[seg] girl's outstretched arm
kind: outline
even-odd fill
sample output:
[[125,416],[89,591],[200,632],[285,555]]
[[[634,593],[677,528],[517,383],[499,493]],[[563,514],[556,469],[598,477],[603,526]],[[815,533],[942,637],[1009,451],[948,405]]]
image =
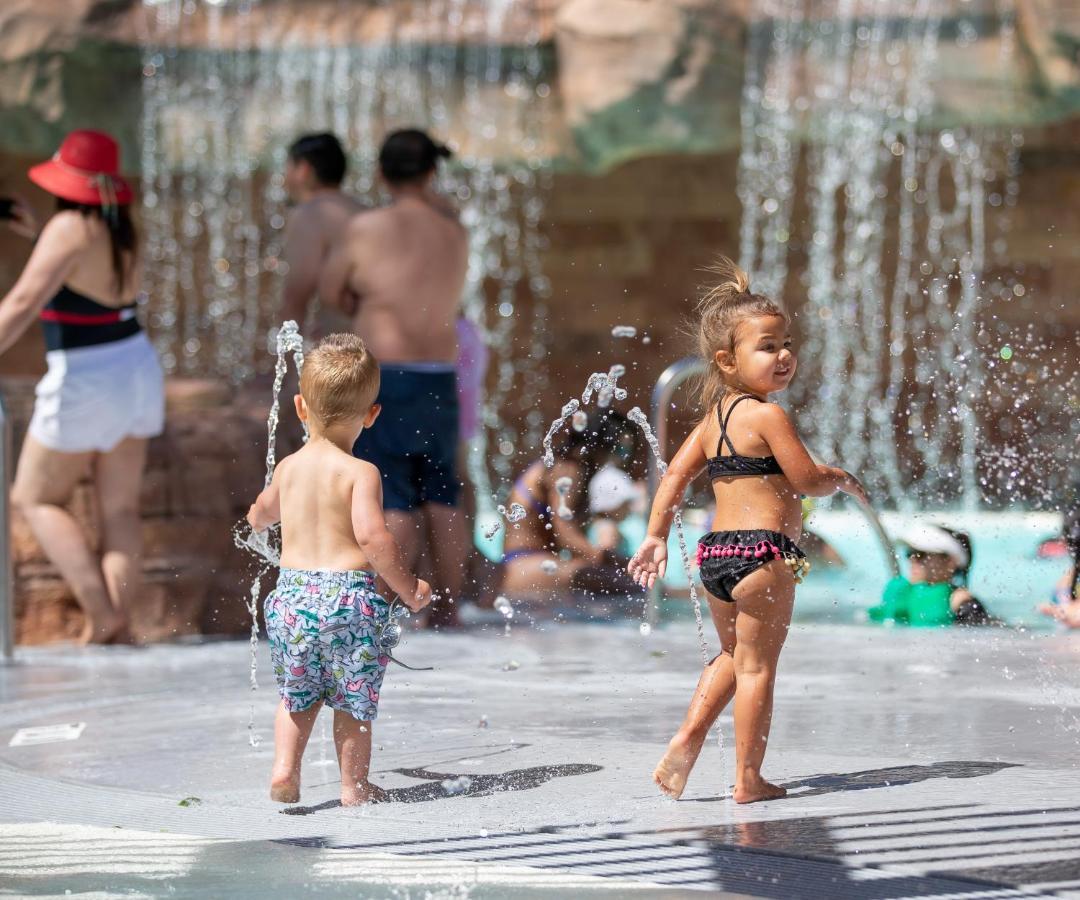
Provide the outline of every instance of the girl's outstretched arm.
[[674,457],[659,485],[651,509],[647,535],[628,565],[628,571],[634,581],[643,587],[652,587],[658,577],[662,578],[666,572],[667,540],[674,516],[681,503],[687,487],[704,469],[707,459],[701,443],[701,434],[703,427],[703,422],[693,430]]
[[869,502],[866,493],[856,478],[842,469],[815,463],[799,437],[791,420],[783,409],[774,403],[762,403],[754,412],[755,418],[753,422],[795,490],[806,496],[826,496],[838,490],[854,495],[864,502]]

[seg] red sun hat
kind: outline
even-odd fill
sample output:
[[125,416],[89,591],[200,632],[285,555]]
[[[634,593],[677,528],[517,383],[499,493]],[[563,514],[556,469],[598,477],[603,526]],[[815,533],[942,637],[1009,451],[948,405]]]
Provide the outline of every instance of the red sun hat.
[[91,130],[76,130],[67,135],[56,154],[48,161],[32,167],[27,174],[30,180],[53,195],[75,203],[90,205],[115,206],[129,204],[133,198],[131,188],[119,175],[119,146],[109,134]]

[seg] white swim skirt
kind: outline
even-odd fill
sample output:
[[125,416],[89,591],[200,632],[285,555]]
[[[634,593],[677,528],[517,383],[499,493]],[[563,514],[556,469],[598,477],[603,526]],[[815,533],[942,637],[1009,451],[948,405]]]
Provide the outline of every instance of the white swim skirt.
[[155,351],[145,333],[141,332],[122,340],[94,346],[46,352],[48,371],[36,387],[34,408],[28,431],[33,438],[50,449],[66,452],[110,451],[127,437],[148,438],[161,434],[164,428],[164,376]]

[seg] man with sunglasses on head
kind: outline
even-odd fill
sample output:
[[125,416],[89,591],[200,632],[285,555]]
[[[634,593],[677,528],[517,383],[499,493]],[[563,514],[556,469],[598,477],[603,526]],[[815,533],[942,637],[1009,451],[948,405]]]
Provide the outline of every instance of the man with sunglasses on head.
[[967,588],[968,575],[972,560],[971,540],[966,533],[936,525],[917,523],[906,529],[899,540],[909,564],[908,577],[896,576],[886,585],[881,603],[867,611],[870,621],[925,627],[959,624],[968,625],[987,624],[992,621],[986,610]]

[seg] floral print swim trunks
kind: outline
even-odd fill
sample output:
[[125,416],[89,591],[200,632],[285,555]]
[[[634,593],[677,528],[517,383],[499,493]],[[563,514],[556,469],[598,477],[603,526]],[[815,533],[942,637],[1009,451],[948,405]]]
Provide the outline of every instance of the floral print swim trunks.
[[281,697],[289,712],[300,712],[320,701],[365,722],[377,718],[380,689],[389,659],[378,647],[380,629],[390,621],[390,606],[376,593],[373,574],[365,571],[339,572],[282,568],[276,587],[265,599],[264,609],[273,667]]

